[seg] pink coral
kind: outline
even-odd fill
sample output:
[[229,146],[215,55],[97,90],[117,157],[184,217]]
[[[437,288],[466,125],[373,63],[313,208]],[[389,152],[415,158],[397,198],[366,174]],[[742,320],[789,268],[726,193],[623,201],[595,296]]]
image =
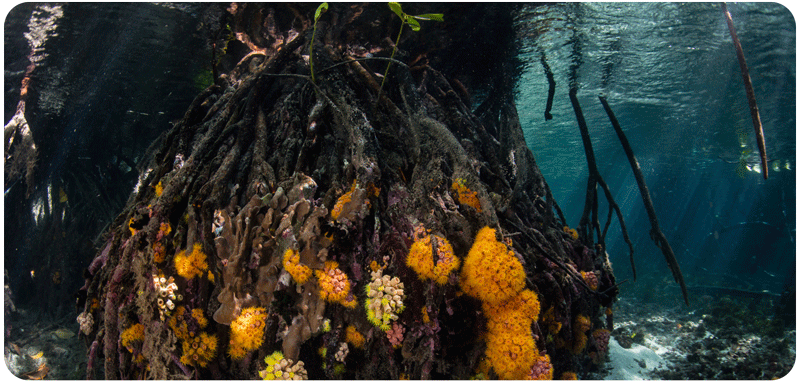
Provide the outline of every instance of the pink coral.
[[391,327],[386,333],[387,337],[394,348],[399,348],[402,344],[404,332],[404,327],[396,322],[394,322]]
[[550,359],[549,355],[544,355],[542,356],[537,356],[535,361],[528,375],[527,374],[527,379],[532,380],[553,380],[553,368]]
[[593,272],[588,272],[580,271],[581,275],[584,280],[589,287],[593,290],[597,290],[599,285],[599,281],[595,273]]
[[91,333],[94,323],[91,313],[85,312],[79,314],[76,319],[80,326],[81,332],[88,336]]
[[611,334],[609,330],[605,329],[596,329],[592,334],[593,340],[594,338],[596,348],[601,355],[604,355],[608,350],[608,346]]

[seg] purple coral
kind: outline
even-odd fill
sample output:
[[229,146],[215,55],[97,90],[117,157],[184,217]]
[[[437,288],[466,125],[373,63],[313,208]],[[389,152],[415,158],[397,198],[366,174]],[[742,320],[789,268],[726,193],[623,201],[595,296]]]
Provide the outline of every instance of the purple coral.
[[94,259],[88,268],[89,273],[93,275],[101,268],[104,266],[107,261],[110,250],[112,246],[113,240],[113,236],[108,241],[106,245],[99,256]]

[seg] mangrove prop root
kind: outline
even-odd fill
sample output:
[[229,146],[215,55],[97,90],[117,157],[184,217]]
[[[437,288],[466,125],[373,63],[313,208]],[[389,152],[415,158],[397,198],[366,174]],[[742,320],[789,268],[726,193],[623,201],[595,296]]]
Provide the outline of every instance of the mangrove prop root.
[[556,83],[553,72],[547,62],[544,50],[542,50],[540,54],[540,60],[542,65],[548,81],[548,96],[547,100],[544,114],[545,120],[549,120],[553,118],[551,113],[555,91]]
[[660,229],[650,195],[638,162],[628,141],[607,101],[604,96],[599,96],[599,99],[602,104],[621,143],[630,163],[633,172],[646,210],[651,224],[650,237],[661,250],[664,256],[676,282],[679,283],[686,304],[689,305],[687,289],[679,266],[672,249],[663,233]]
[[721,5],[735,48],[746,92],[755,133],[760,156],[764,179],[768,179],[768,164],[765,145],[764,135],[757,104],[751,79],[741,44],[732,21],[732,17],[725,2],[722,2]]
[[[537,349],[549,355],[557,375],[570,370],[586,354],[574,355],[562,344],[573,342],[570,326],[578,314],[588,317],[596,328],[604,326],[601,312],[612,305],[618,288],[606,256],[563,232],[563,218],[524,140],[513,98],[513,82],[496,87],[479,116],[472,113],[447,76],[430,65],[411,71],[404,65],[392,65],[392,78],[381,91],[367,60],[350,59],[362,42],[346,40],[347,36],[367,36],[373,23],[355,17],[385,6],[367,4],[330,8],[333,33],[318,33],[314,55],[315,81],[311,82],[303,52],[307,30],[275,52],[249,55],[194,100],[186,113],[159,142],[142,165],[142,182],[108,230],[103,247],[87,272],[86,302],[82,308],[95,322],[86,339],[92,345],[87,375],[111,378],[150,378],[251,379],[266,367],[263,359],[278,349],[294,361],[304,360],[310,379],[398,379],[402,371],[408,378],[472,377],[487,346],[476,328],[485,327],[481,302],[459,293],[459,272],[453,272],[444,285],[420,278],[405,262],[417,235],[435,234],[451,243],[454,256],[465,259],[480,229],[490,225],[521,260],[526,276],[540,303],[565,329],[551,335],[559,340],[560,348],[538,331]],[[377,267],[406,284],[405,310],[397,317],[407,337],[396,350],[383,332],[369,321],[363,305],[370,274]],[[350,282],[354,308],[322,298],[324,267],[330,261]],[[350,352],[343,369],[331,366],[349,325],[366,338],[363,349]],[[260,345],[244,351],[232,334],[234,323],[255,313],[247,308],[259,308],[259,320],[248,324]],[[153,278],[173,278],[181,299],[168,301],[176,307],[164,315]],[[187,338],[216,338],[216,355],[201,360]],[[121,338],[135,323],[145,326],[144,339]],[[266,14],[250,3],[245,10],[256,16]],[[296,281],[302,265],[307,268],[306,281]],[[283,255],[296,251],[294,268]],[[469,189],[462,198],[455,185]],[[524,235],[508,235],[510,227]],[[323,346],[328,356],[317,356]]]
[[[577,87],[572,87],[569,92],[569,96],[576,116],[584,146],[585,153],[589,170],[589,176],[587,182],[586,198],[583,213],[579,223],[579,228],[585,235],[584,241],[587,245],[591,242],[592,234],[591,227],[594,227],[597,231],[600,250],[605,251],[605,243],[604,239],[606,230],[600,231],[597,213],[597,193],[596,189],[598,183],[603,188],[607,200],[609,204],[609,220],[612,208],[616,212],[624,239],[629,247],[629,258],[634,278],[636,280],[636,269],[633,255],[634,251],[633,245],[629,237],[622,214],[611,193],[607,185],[597,169],[596,163],[590,138],[587,125],[577,98]],[[590,228],[588,221],[590,210],[592,211],[592,223]]]

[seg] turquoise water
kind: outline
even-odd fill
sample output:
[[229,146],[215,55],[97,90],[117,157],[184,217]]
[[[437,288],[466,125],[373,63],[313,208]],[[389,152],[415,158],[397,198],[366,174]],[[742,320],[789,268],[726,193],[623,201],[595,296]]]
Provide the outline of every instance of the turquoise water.
[[[770,3],[736,3],[729,6],[747,58],[763,122],[770,165],[770,180],[761,177],[752,125],[734,48],[719,3],[573,3],[548,5],[522,5],[515,24],[524,68],[517,84],[516,101],[526,140],[570,226],[575,226],[583,209],[587,171],[580,135],[567,94],[569,74],[574,66],[579,93],[600,170],[621,208],[635,246],[640,275],[670,276],[661,254],[649,239],[649,225],[630,167],[597,96],[605,93],[634,149],[651,192],[659,221],[690,284],[710,284],[724,280],[732,286],[780,291],[795,273],[796,117],[796,29],[793,15],[781,5]],[[6,226],[6,267],[23,276],[48,252],[60,253],[58,263],[49,267],[73,269],[65,279],[70,283],[81,282],[79,272],[96,252],[89,241],[65,234],[66,243],[37,240],[15,232],[32,232],[42,219],[64,214],[62,203],[70,208],[66,229],[99,234],[122,207],[139,174],[135,164],[145,157],[144,148],[181,116],[208,76],[209,48],[206,35],[216,16],[201,5],[71,3],[57,6],[28,3],[13,8],[5,23],[6,83],[5,116],[8,122],[16,110],[21,81],[31,63],[38,93],[30,103],[39,146],[41,183],[27,198],[22,181],[6,184],[6,220],[15,219],[16,226]],[[619,281],[631,277],[627,249],[615,222],[606,241]],[[557,84],[551,120],[544,120],[548,83],[540,60],[543,54]],[[67,202],[57,203],[62,187]],[[600,209],[604,224],[606,208],[602,201]],[[80,285],[64,285],[64,293]],[[112,147],[118,150],[98,150],[94,147]]]
[[[796,81],[796,28],[791,12],[778,3],[738,3],[728,5],[748,63],[763,124],[771,177],[764,181],[738,61],[723,13],[718,3],[580,3],[526,7],[516,20],[525,68],[517,87],[517,107],[527,142],[570,225],[576,225],[582,212],[588,172],[583,147],[568,93],[570,66],[577,62],[578,97],[586,117],[600,171],[621,208],[634,244],[641,274],[670,274],[660,252],[649,239],[650,226],[626,157],[597,96],[605,94],[632,146],[652,195],[660,225],[676,253],[688,283],[719,282],[709,275],[722,274],[730,286],[780,291],[782,284],[794,276],[795,253]],[[617,224],[613,223],[607,241],[619,280],[631,276],[627,250]],[[540,59],[543,53],[557,83],[551,120],[544,119],[548,82]],[[601,224],[605,224],[606,207],[600,203]]]

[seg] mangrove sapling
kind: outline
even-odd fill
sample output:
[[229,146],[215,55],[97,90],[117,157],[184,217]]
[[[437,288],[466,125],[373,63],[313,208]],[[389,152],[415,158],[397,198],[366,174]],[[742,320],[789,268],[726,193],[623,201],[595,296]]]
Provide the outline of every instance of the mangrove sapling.
[[328,10],[328,3],[323,1],[318,7],[315,13],[313,30],[311,42],[309,48],[309,63],[311,74],[312,82],[316,84],[315,79],[315,75],[313,63],[313,52],[314,42],[316,31],[317,23],[322,14]]
[[[390,59],[393,59],[397,49],[404,25],[408,24],[413,31],[418,31],[422,28],[417,20],[430,20],[442,22],[443,20],[443,14],[431,14],[409,15],[402,11],[401,5],[396,2],[389,2],[388,5],[391,10],[401,19],[401,26],[396,39]],[[390,61],[386,68],[379,90],[378,97],[376,98],[380,99],[383,87],[391,65]]]

